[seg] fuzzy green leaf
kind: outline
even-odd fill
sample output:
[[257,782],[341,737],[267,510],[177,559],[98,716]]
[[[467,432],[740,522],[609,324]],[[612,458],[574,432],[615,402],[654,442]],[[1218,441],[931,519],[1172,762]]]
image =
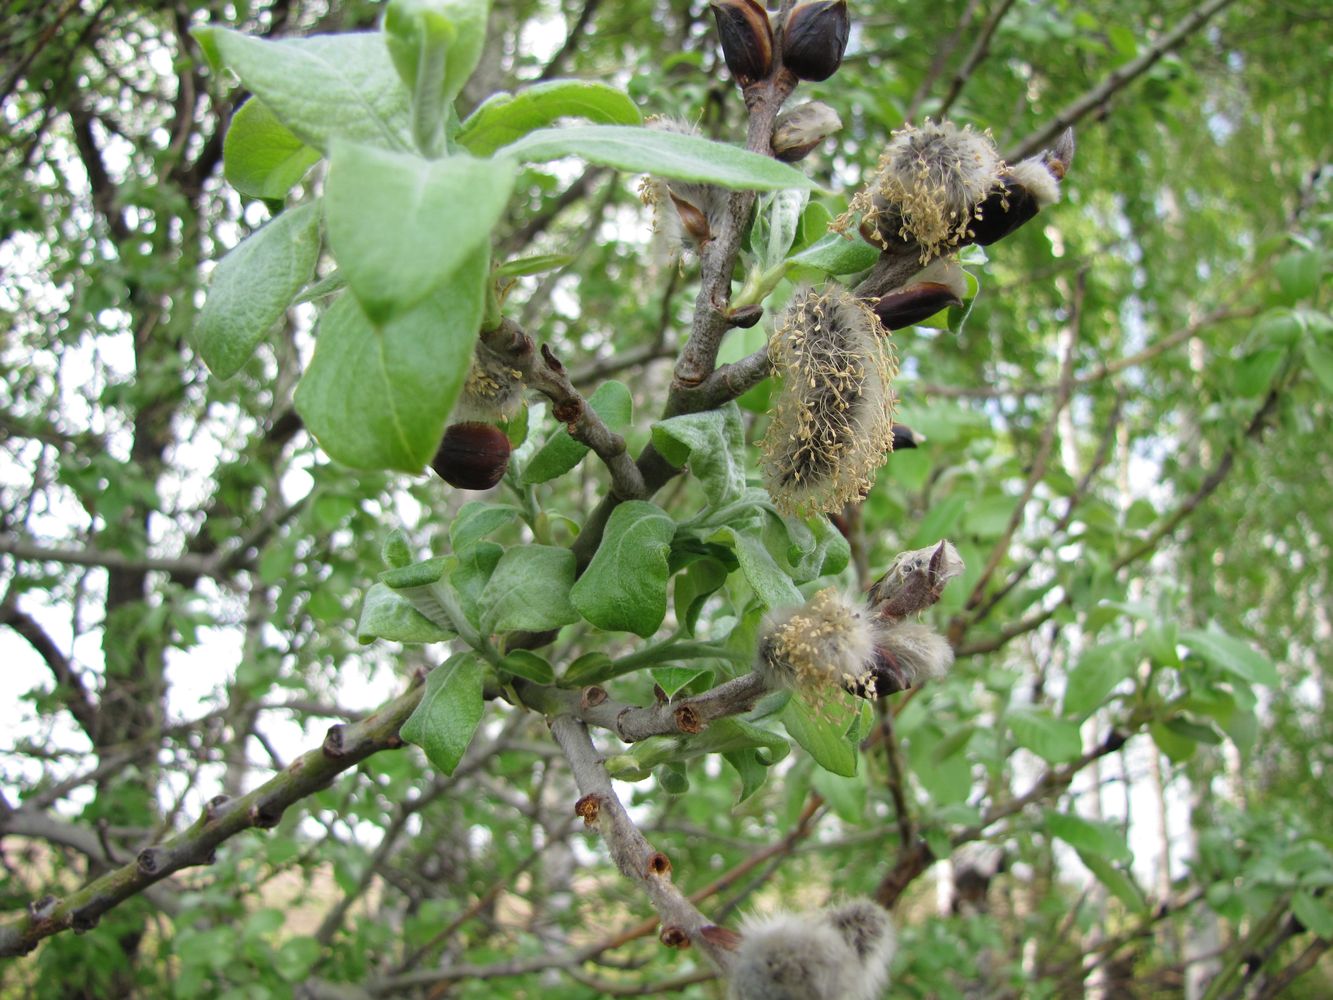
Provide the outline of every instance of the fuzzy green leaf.
[[1063,700],[1063,714],[1083,719],[1097,708],[1117,685],[1133,673],[1136,649],[1123,641],[1095,646],[1085,652],[1069,675]]
[[212,372],[220,378],[229,378],[241,369],[250,358],[256,346],[279,319],[312,276],[320,251],[318,204],[308,203],[282,213],[234,247],[218,264],[212,276],[208,295],[195,329],[196,350]]
[[471,501],[463,505],[449,525],[450,548],[456,553],[461,553],[478,541],[519,517],[522,513],[517,507],[480,501]]
[[570,156],[633,173],[650,173],[658,177],[701,182],[734,189],[749,190],[816,189],[815,182],[799,170],[768,157],[692,135],[618,125],[593,125],[540,129],[498,150],[498,154],[526,162],[545,162]]
[[717,506],[737,500],[745,491],[745,452],[744,429],[738,406],[733,402],[719,409],[673,417],[652,425],[653,443],[666,459],[678,468],[688,465],[690,471],[700,482],[710,503]]
[[371,322],[354,297],[345,294],[329,308],[319,323],[314,356],[294,395],[296,408],[313,436],[333,459],[355,468],[394,469],[417,473],[432,459],[442,437],[446,420],[466,376],[481,315],[487,256],[483,252],[464,265],[450,284],[382,325]]
[[282,199],[320,158],[320,152],[303,142],[258,98],[250,98],[233,116],[227,129],[223,147],[224,174],[229,183],[240,193],[267,200]]
[[330,140],[337,137],[404,152],[412,149],[409,95],[398,76],[379,32],[369,32],[264,40],[215,26],[195,29],[192,34],[268,106],[275,116],[305,143],[327,153]]
[[538,684],[549,685],[555,682],[554,671],[549,661],[533,652],[519,649],[506,654],[501,664],[501,668],[512,674]]
[[804,599],[789,575],[780,568],[760,539],[747,533],[741,533],[730,527],[723,527],[712,536],[712,540],[729,543],[734,549],[745,579],[766,609],[802,605]]
[[525,545],[506,550],[487,583],[480,600],[482,631],[488,633],[513,630],[543,631],[579,621],[579,614],[570,602],[569,594],[575,580],[575,556],[568,549],[539,545]]
[[1127,907],[1135,913],[1142,914],[1147,912],[1148,907],[1145,897],[1129,873],[1117,867],[1109,860],[1096,854],[1080,851],[1079,856],[1084,864],[1102,884]]
[[836,232],[830,232],[808,247],[789,258],[789,262],[795,265],[814,268],[832,275],[853,274],[870,268],[879,258],[879,251],[855,235],[848,237]]
[[[590,450],[588,446],[574,439],[563,425],[555,429],[542,447],[523,468],[521,479],[524,484],[531,485],[549,481],[575,468]],[[633,402],[630,390],[622,383],[610,380],[598,386],[586,402],[611,430],[621,432],[632,424]]]
[[338,142],[333,146],[325,196],[329,241],[339,266],[368,316],[379,321],[408,308],[447,283],[450,277],[489,243],[490,232],[502,213],[512,188],[514,173],[512,163],[477,160],[463,155],[437,161],[389,152],[364,145]]
[[468,652],[454,656],[429,674],[421,701],[401,729],[402,738],[420,747],[432,763],[445,774],[452,774],[466,750],[482,717],[484,708],[483,694],[484,664],[476,654]]
[[581,615],[589,622],[606,631],[629,631],[645,639],[655,633],[661,625],[667,610],[667,587],[670,574],[667,557],[676,528],[674,521],[658,505],[645,501],[627,501],[615,508],[607,524],[602,542],[586,571],[571,590],[570,599]]
[[366,594],[357,630],[358,641],[364,644],[380,639],[405,643],[424,643],[446,641],[456,634],[440,627],[420,612],[408,598],[382,583],[375,583]]
[[818,711],[814,710],[801,697],[792,697],[782,711],[780,717],[793,739],[808,752],[819,766],[835,774],[849,776],[856,775],[858,762],[857,743],[848,738],[848,721],[853,719],[848,708],[840,702],[832,699]]
[[643,116],[632,100],[621,90],[599,82],[579,80],[552,80],[527,87],[514,94],[498,93],[487,99],[463,122],[456,141],[477,155],[487,155],[537,129],[548,126],[563,117],[578,117],[598,124],[619,125],[640,125]]

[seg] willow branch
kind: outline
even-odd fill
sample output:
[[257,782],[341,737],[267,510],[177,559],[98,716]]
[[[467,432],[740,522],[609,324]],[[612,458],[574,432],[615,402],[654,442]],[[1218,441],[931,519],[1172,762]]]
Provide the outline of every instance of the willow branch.
[[321,748],[304,753],[285,770],[246,795],[236,799],[214,799],[191,827],[164,843],[141,850],[136,859],[62,898],[48,897],[31,905],[27,914],[0,925],[0,958],[30,953],[42,939],[72,928],[78,931],[92,929],[104,913],[183,868],[211,863],[218,845],[247,829],[275,827],[288,806],[324,788],[337,776],[378,751],[403,746],[398,730],[419,702],[425,687],[417,683],[412,689],[384,705],[360,722],[331,726]]
[[609,776],[583,722],[568,716],[557,716],[551,723],[552,732],[570,762],[577,786],[583,795],[575,809],[589,827],[595,827],[603,837],[613,861],[624,876],[641,887],[649,897],[662,923],[661,940],[669,946],[694,945],[724,973],[730,964],[730,953],[712,944],[702,932],[710,923],[672,882],[670,860],[652,847],[630,818],[614,791]]
[[1177,48],[1203,27],[1207,22],[1231,4],[1235,0],[1207,0],[1160,37],[1137,58],[1115,69],[1101,82],[1067,105],[1048,122],[1031,133],[1004,155],[1011,162],[1033,155],[1050,144],[1061,133],[1091,113],[1106,106],[1114,95],[1144,74],[1165,55]]
[[937,113],[940,118],[945,117],[961,93],[966,84],[989,53],[990,45],[1001,21],[1014,5],[1015,0],[1001,0],[984,24],[971,50],[952,78],[949,89],[942,101]]

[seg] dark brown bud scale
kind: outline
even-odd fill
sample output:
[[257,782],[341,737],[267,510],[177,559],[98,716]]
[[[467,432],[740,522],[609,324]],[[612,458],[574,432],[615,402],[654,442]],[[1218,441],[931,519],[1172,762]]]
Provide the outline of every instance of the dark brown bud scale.
[[511,446],[504,432],[494,425],[478,422],[461,422],[448,427],[431,466],[448,483],[456,488],[474,490],[487,490],[498,484],[507,470]]
[[826,80],[839,69],[851,29],[846,0],[813,0],[796,6],[789,14],[784,27],[782,55],[783,65],[799,79],[816,82]]
[[906,449],[915,449],[925,442],[925,436],[902,424],[894,423],[892,428],[893,434],[893,450],[898,451]]
[[757,0],[711,0],[710,4],[717,26],[725,63],[739,86],[744,87],[768,77],[773,67],[773,34],[766,8]]
[[925,281],[882,296],[872,307],[886,329],[891,331],[905,328],[927,319],[941,310],[950,307],[961,306],[961,300],[950,286],[939,282]]

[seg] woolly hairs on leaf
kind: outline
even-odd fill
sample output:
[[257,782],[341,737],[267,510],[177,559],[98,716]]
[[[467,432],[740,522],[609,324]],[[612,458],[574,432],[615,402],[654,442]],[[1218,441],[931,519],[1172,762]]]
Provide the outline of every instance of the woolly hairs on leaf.
[[893,395],[891,385],[898,368],[888,335],[871,309],[842,287],[821,294],[812,290],[796,298],[769,343],[773,369],[784,379],[762,447],[764,482],[778,510],[803,515],[840,510],[845,503],[864,497],[892,447]]

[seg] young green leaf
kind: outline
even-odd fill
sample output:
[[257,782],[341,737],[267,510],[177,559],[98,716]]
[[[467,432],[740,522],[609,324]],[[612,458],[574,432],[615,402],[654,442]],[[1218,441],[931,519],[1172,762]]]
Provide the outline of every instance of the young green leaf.
[[1133,856],[1126,842],[1124,832],[1114,824],[1103,821],[1095,821],[1046,809],[1045,816],[1045,827],[1048,832],[1082,853],[1094,854],[1117,863],[1129,863]]
[[382,583],[375,583],[366,594],[357,630],[358,641],[365,644],[381,639],[405,643],[424,643],[444,641],[454,637],[454,633],[438,626],[418,610],[405,596]]
[[195,328],[196,347],[203,361],[218,378],[229,378],[244,366],[261,340],[311,278],[320,251],[318,204],[311,202],[282,213],[238,244],[219,262],[213,274],[206,301]]
[[807,751],[819,766],[835,774],[849,777],[856,774],[858,757],[856,744],[847,738],[847,732],[850,710],[840,712],[836,703],[829,704],[822,713],[815,712],[799,697],[792,697],[782,711],[780,717],[793,739]]
[[512,651],[505,656],[501,664],[501,668],[512,674],[538,684],[549,685],[555,682],[554,671],[549,661],[533,652],[521,649]]
[[480,319],[487,260],[484,251],[462,266],[450,284],[382,325],[371,322],[353,296],[345,294],[332,305],[319,322],[315,353],[294,395],[297,411],[322,448],[335,460],[356,468],[394,469],[416,473],[435,455],[448,416],[468,371]]
[[405,152],[412,149],[409,96],[393,65],[380,32],[369,32],[264,40],[215,26],[194,29],[194,37],[268,106],[275,116],[304,142],[325,153],[334,137]]
[[803,604],[804,599],[789,575],[780,568],[760,539],[748,533],[742,533],[731,527],[722,527],[712,536],[713,540],[727,542],[733,546],[743,574],[755,594],[766,609]]
[[575,578],[575,556],[567,549],[541,545],[526,545],[507,549],[487,582],[480,601],[482,631],[486,633],[514,630],[542,631],[573,623],[580,618],[569,596]]
[[1214,626],[1206,630],[1183,630],[1180,634],[1180,642],[1217,667],[1250,683],[1276,687],[1280,681],[1276,668],[1266,656],[1256,650],[1248,643],[1223,633]]
[[1145,898],[1130,874],[1118,867],[1102,856],[1090,852],[1079,851],[1079,856],[1083,863],[1103,885],[1127,907],[1133,912],[1143,914],[1147,912],[1148,906]]
[[[391,0],[385,11],[384,26],[386,45],[406,86],[415,93],[415,102],[430,101],[442,115],[444,107],[453,101],[475,69],[483,52],[491,0]],[[432,71],[434,62],[440,65]]]
[[729,188],[754,191],[818,188],[814,181],[799,170],[768,157],[692,135],[645,128],[610,125],[539,129],[500,149],[496,154],[527,162],[544,162],[571,156],[632,173],[650,173],[657,177],[694,181]]
[[320,158],[319,151],[306,144],[285,126],[261,100],[252,97],[234,114],[227,129],[223,146],[224,175],[229,183],[242,194],[267,200],[282,199]]
[[482,717],[484,708],[483,689],[485,665],[475,653],[467,652],[452,657],[428,675],[421,701],[401,729],[401,738],[420,747],[432,763],[445,774],[452,774],[465,752]]
[[880,252],[857,236],[848,237],[836,232],[830,232],[803,250],[789,258],[791,263],[799,266],[814,268],[829,274],[838,275],[857,273],[871,267],[878,259]]
[[578,117],[598,124],[619,125],[640,125],[642,114],[629,96],[617,88],[599,82],[579,80],[552,80],[527,87],[514,94],[496,93],[481,104],[462,124],[457,141],[478,156],[487,155],[537,129],[550,125],[562,117]]
[[1063,714],[1083,719],[1097,708],[1117,685],[1133,673],[1137,644],[1129,644],[1123,641],[1095,646],[1085,652],[1069,675],[1063,700]]
[[745,490],[745,453],[744,430],[738,406],[733,402],[720,409],[678,416],[654,424],[652,429],[653,443],[666,459],[677,467],[683,467],[688,463],[690,471],[700,482],[710,503],[719,506],[737,500]]
[[666,614],[669,570],[667,557],[676,528],[674,521],[657,505],[644,501],[628,501],[619,505],[611,515],[601,544],[586,571],[573,587],[570,598],[575,607],[587,621],[606,631],[628,631],[647,639],[659,629]]
[[1057,719],[1039,710],[1024,709],[1011,712],[1007,717],[1015,741],[1021,746],[1031,751],[1050,763],[1062,763],[1075,760],[1081,755],[1082,747],[1078,724],[1067,720]]
[[515,178],[512,163],[477,160],[465,155],[435,161],[361,145],[338,142],[333,147],[325,196],[329,241],[342,272],[370,319],[381,321],[412,306],[443,285],[489,241],[490,232],[505,207]]
[[[558,477],[575,468],[590,450],[588,446],[574,439],[564,426],[555,429],[542,447],[523,468],[521,480],[525,485],[539,484]],[[621,382],[610,380],[601,384],[587,399],[588,406],[614,431],[623,431],[632,424],[633,402],[630,390]]]
[[452,552],[460,553],[471,547],[471,545],[519,517],[522,513],[517,507],[480,501],[470,501],[461,507],[448,527]]

